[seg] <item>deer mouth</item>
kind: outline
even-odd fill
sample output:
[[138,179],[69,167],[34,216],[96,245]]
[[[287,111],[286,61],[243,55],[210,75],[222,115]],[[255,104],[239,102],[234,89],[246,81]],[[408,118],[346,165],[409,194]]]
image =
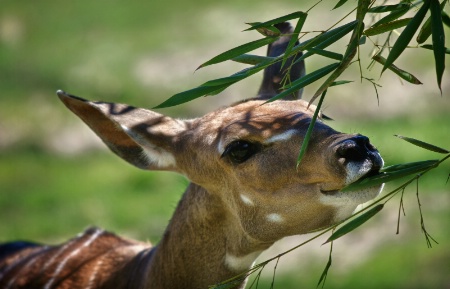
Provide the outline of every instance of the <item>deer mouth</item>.
[[[377,168],[372,169],[368,172],[359,178],[353,181],[352,183],[374,176],[380,174],[380,168],[376,167]],[[330,189],[332,190],[324,189],[320,189],[321,193],[325,195],[332,196],[338,194],[343,187],[342,187],[338,189]],[[347,185],[350,185],[351,183],[350,184]]]

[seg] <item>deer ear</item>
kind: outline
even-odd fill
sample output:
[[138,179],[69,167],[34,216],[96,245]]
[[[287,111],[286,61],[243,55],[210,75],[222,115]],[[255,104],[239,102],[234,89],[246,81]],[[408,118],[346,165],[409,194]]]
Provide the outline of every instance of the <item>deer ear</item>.
[[[282,85],[283,87],[282,81],[288,71],[290,81],[292,82],[304,76],[305,74],[305,65],[303,60],[296,63],[294,62],[303,55],[300,53],[295,56],[292,56],[288,59],[283,67],[281,67],[281,61],[271,65],[264,70],[263,80],[258,93],[258,99],[266,100],[271,98],[283,91]],[[286,50],[293,34],[293,30],[291,26],[288,22],[285,22],[274,25],[283,35],[280,39],[273,43],[268,45],[267,56],[274,57],[282,55]],[[298,92],[284,98],[286,99],[300,99],[302,95],[303,89],[298,91]],[[295,45],[299,44],[298,40]]]
[[185,130],[185,123],[146,109],[138,108],[122,104],[99,102],[93,102],[58,91],[57,94],[64,104],[87,124],[102,140],[111,150],[123,159],[135,166],[142,169],[157,170],[177,170],[176,165],[176,160],[174,155],[175,143],[178,134]]

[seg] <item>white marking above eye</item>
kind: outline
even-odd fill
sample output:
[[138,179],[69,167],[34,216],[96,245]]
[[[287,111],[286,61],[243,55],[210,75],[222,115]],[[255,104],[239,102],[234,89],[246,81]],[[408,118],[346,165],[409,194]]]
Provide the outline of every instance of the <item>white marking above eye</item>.
[[291,139],[296,133],[297,135],[297,130],[293,129],[291,129],[279,134],[275,135],[266,140],[265,143],[270,143],[282,141],[286,141]]

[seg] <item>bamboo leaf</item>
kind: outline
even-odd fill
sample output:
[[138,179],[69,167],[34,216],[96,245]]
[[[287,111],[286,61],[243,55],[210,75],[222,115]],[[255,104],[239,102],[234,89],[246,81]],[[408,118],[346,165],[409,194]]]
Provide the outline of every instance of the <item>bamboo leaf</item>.
[[364,23],[363,21],[366,14],[369,6],[371,2],[370,0],[359,0],[357,8],[356,17],[357,24],[354,29],[348,45],[342,60],[339,65],[336,69],[325,81],[314,94],[310,101],[310,104],[333,83],[347,68],[356,54],[362,34],[364,27]]
[[416,14],[411,20],[400,35],[392,48],[382,69],[382,73],[397,59],[407,46],[417,30],[423,20],[430,5],[430,1],[425,1],[422,6]]
[[317,285],[318,288],[322,283],[322,288],[324,287],[325,283],[328,273],[329,270],[332,264],[332,253],[333,243],[331,243],[330,248],[329,256],[328,261],[321,276]]
[[341,85],[354,82],[354,81],[343,80],[341,81],[336,81],[331,84],[330,87],[335,86]]
[[442,89],[441,85],[442,81],[442,77],[445,69],[445,36],[444,31],[441,14],[441,8],[438,0],[430,0],[431,23],[432,33],[433,50],[434,54],[435,62],[436,73],[438,86],[442,95]]
[[[422,84],[415,76],[410,73],[403,70],[397,67],[396,65],[392,64],[387,68],[392,71],[400,77],[405,80],[413,84]],[[383,65],[385,64],[386,60],[385,58],[378,54],[374,56],[371,58]]]
[[[319,49],[323,49],[327,47],[342,38],[355,28],[358,23],[356,20],[321,34],[294,47],[291,54],[301,51],[307,50],[313,47]],[[311,51],[309,51],[300,57],[294,62],[296,63],[305,59],[315,54]]]
[[268,27],[273,25],[276,24],[284,22],[301,17],[305,14],[305,13],[301,11],[297,11],[274,19],[264,22],[260,23],[247,23],[252,26],[251,27],[243,31],[248,31],[257,29],[263,27]]
[[363,178],[351,184],[340,190],[342,192],[356,191],[371,187],[380,185],[384,183],[388,182],[414,174],[420,173],[433,167],[435,167],[439,164],[439,160],[429,160],[425,161],[410,163],[403,164],[394,168],[390,168],[381,170],[379,174]]
[[449,27],[450,27],[450,17],[445,11],[441,11],[442,13],[442,20],[445,25]]
[[292,34],[290,40],[286,49],[284,53],[284,56],[283,61],[281,66],[283,67],[289,56],[294,46],[298,39],[298,36],[306,20],[306,16],[309,14],[301,12],[303,13],[299,18]]
[[395,136],[404,140],[410,143],[425,149],[431,151],[439,153],[446,154],[450,153],[450,151],[436,146],[419,140],[412,138],[399,135],[395,135]]
[[354,230],[366,222],[374,216],[383,209],[384,205],[385,204],[378,204],[363,214],[353,219],[352,220],[345,224],[333,233],[327,240],[324,244],[328,243],[337,239],[345,235]]
[[393,11],[389,14],[378,21],[374,24],[371,26],[373,27],[387,23],[395,20],[406,14],[409,10],[410,9],[410,5],[407,6],[407,7],[394,11]]
[[332,10],[336,9],[340,7],[348,1],[349,0],[340,0],[333,8]]
[[324,99],[327,91],[326,89],[322,94],[314,113],[308,128],[301,146],[297,160],[297,168],[298,168],[300,164],[303,157],[307,150],[312,132],[315,124],[322,105]]
[[390,5],[385,5],[373,7],[369,9],[368,8],[368,13],[382,13],[396,11],[402,10],[410,7],[410,4],[404,3],[400,3],[402,4]]
[[[416,41],[420,44],[424,43],[429,37],[430,36],[432,32],[431,25],[431,15],[425,22],[422,26],[421,30],[420,30],[418,35],[416,39]],[[440,5],[440,11],[443,15],[443,10],[445,5],[447,2],[447,0],[443,0],[441,4]],[[442,22],[444,22],[443,19],[444,18],[442,14]]]
[[200,86],[195,88],[194,88],[174,95],[162,103],[155,107],[154,108],[154,109],[163,108],[174,106],[184,103],[205,95],[214,91],[220,88],[221,87],[213,86]]
[[268,66],[272,64],[273,61],[266,61],[268,62],[263,62],[249,68],[244,69],[228,77],[221,78],[205,82],[205,83],[198,87],[176,94],[172,96],[168,99],[154,108],[163,108],[178,105],[190,101],[199,97],[209,95],[213,95],[218,93],[222,91],[231,85],[256,73]]
[[[281,34],[281,32],[276,27],[272,26],[268,26],[266,27],[262,27],[256,28],[257,32],[258,32],[264,36],[280,36]],[[255,26],[261,24],[260,22],[255,22],[257,23],[246,23],[252,26]]]
[[326,57],[336,60],[340,61],[343,59],[343,55],[338,53],[333,52],[321,49],[313,48],[311,48],[307,51],[310,51],[316,54]]
[[364,28],[364,23],[358,23],[353,31],[353,33],[342,60],[339,64],[335,71],[331,74],[319,88],[315,93],[309,102],[311,103],[337,79],[350,64],[352,60],[356,54],[360,38]]
[[262,56],[249,54],[243,54],[231,59],[233,61],[246,64],[254,65],[262,63],[268,61],[274,61],[275,59],[275,57]]
[[417,43],[420,44],[424,43],[429,37],[431,34],[432,33],[431,28],[431,17],[429,17],[422,26],[416,38]]
[[286,90],[268,100],[267,102],[271,102],[284,97],[291,94],[308,85],[323,77],[335,69],[339,66],[339,63],[334,63],[329,65],[328,65],[310,73],[300,78],[293,82],[288,86]]
[[[426,44],[419,47],[424,48],[429,50],[433,50],[433,45],[427,44]],[[449,48],[445,48],[445,52],[446,54],[450,54],[450,50]]]
[[366,30],[365,30],[363,34],[367,36],[371,36],[376,35],[397,29],[402,27],[408,24],[412,18],[404,18],[406,19],[402,19],[393,21],[372,27]]
[[277,37],[268,37],[261,39],[250,42],[239,46],[222,53],[216,56],[204,63],[199,66],[197,70],[206,66],[219,63],[224,61],[229,60],[251,51],[256,49],[274,42],[279,38]]

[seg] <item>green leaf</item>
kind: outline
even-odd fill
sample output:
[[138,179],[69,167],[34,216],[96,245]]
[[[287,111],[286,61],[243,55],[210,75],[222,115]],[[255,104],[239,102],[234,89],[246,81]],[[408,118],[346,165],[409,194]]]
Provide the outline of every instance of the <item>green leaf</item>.
[[154,109],[163,108],[174,106],[187,102],[215,91],[216,90],[220,88],[216,86],[200,86],[174,95],[162,103],[155,107],[154,108]]
[[288,86],[286,90],[268,100],[267,102],[271,102],[284,97],[291,94],[308,85],[323,77],[335,69],[339,66],[339,63],[334,63],[329,65],[328,65],[310,73],[300,78],[293,82]]
[[318,288],[322,283],[322,288],[324,287],[325,283],[328,273],[329,270],[332,264],[332,253],[333,243],[331,243],[329,255],[328,261],[321,276],[317,285]]
[[425,149],[431,151],[439,153],[446,154],[450,153],[450,151],[436,146],[419,140],[412,138],[399,135],[395,135],[395,136],[404,140],[410,143]]
[[333,52],[321,49],[313,48],[311,48],[307,51],[310,51],[316,54],[330,58],[336,60],[340,61],[343,59],[343,55],[338,53]]
[[431,17],[429,17],[422,26],[416,38],[417,43],[420,44],[424,43],[429,37],[431,34],[432,33],[431,28]]
[[[420,44],[424,43],[429,37],[430,36],[432,32],[431,25],[431,15],[425,22],[422,26],[421,30],[420,30],[418,35],[416,39],[416,41]],[[447,0],[443,0],[440,6],[441,13],[443,13],[443,11],[444,7],[447,2]],[[444,22],[443,19],[444,18],[442,14],[442,22]]]
[[[433,50],[433,45],[427,44],[426,44],[419,47],[424,48],[429,50]],[[450,54],[450,50],[449,48],[445,48],[445,52],[446,54]]]
[[402,4],[390,5],[385,5],[373,7],[369,9],[368,8],[368,13],[383,13],[388,12],[397,11],[409,8],[410,6],[410,4],[404,3],[400,3]]
[[275,57],[262,56],[247,54],[243,54],[231,59],[233,61],[246,64],[254,65],[262,63],[268,61],[274,61],[275,59]]
[[379,174],[363,178],[351,184],[340,190],[342,192],[356,191],[371,187],[377,186],[382,184],[388,182],[414,174],[420,173],[433,167],[435,167],[439,164],[439,160],[429,160],[425,161],[410,163],[406,163],[398,166],[394,169],[385,169],[381,170]]
[[247,23],[252,26],[251,27],[243,31],[248,31],[257,29],[263,27],[268,27],[273,25],[276,24],[284,22],[301,17],[305,14],[305,13],[301,11],[297,11],[284,16],[279,17],[265,22],[254,24],[256,23]]
[[306,153],[309,143],[312,132],[315,124],[322,105],[324,99],[327,91],[326,89],[322,94],[314,113],[310,123],[301,146],[297,160],[297,168],[298,168],[305,153]]
[[366,212],[345,224],[333,233],[327,240],[324,244],[328,243],[337,239],[345,235],[354,230],[366,222],[374,216],[383,209],[384,205],[385,204],[378,204]]
[[[294,47],[292,53],[297,53],[300,51],[308,50],[312,47],[319,49],[323,49],[327,47],[342,38],[347,34],[354,29],[358,23],[356,20],[321,34],[298,45]],[[315,54],[311,51],[309,51],[300,57],[294,62],[296,63],[305,59]]]
[[371,2],[370,0],[358,0],[357,10],[356,15],[356,21],[357,23],[354,29],[348,45],[342,60],[339,65],[336,69],[324,82],[315,93],[311,99],[310,104],[331,85],[347,68],[356,54],[358,49],[360,40],[364,29],[364,23],[363,21],[366,14],[369,6]]
[[231,85],[252,75],[260,71],[269,66],[279,58],[274,58],[273,60],[262,62],[258,64],[248,68],[242,70],[230,76],[213,80],[208,81],[204,83],[200,86],[174,95],[165,101],[154,108],[163,108],[178,105],[190,101],[199,97],[209,95],[213,95],[218,93],[222,91]]
[[[337,79],[347,68],[356,54],[359,43],[360,38],[362,33],[364,29],[364,23],[359,20],[364,14],[361,12],[357,12],[357,18],[358,23],[354,29],[350,40],[342,60],[336,69],[324,82],[315,93],[309,102],[311,103]],[[363,11],[365,7],[361,8],[360,7],[364,1],[365,0],[358,2],[358,11]],[[364,4],[367,9],[370,2],[366,0]]]
[[441,11],[442,13],[442,20],[445,25],[449,27],[450,27],[450,17],[445,11]]
[[[256,28],[257,31],[264,36],[280,36],[281,34],[281,32],[276,27],[272,26],[268,26],[266,27],[262,27]],[[252,26],[255,26],[261,24],[260,22],[255,22],[257,23],[246,23]]]
[[290,40],[286,49],[284,53],[284,56],[283,61],[281,66],[283,67],[289,56],[295,44],[298,39],[298,36],[306,20],[306,18],[308,14],[307,13],[303,13],[299,18]]
[[434,51],[435,65],[436,71],[437,83],[442,95],[442,89],[441,85],[442,81],[442,77],[445,69],[445,36],[444,31],[441,14],[441,8],[438,0],[430,0],[431,23],[432,31],[433,53]]
[[[414,75],[399,68],[393,64],[392,64],[387,68],[392,71],[400,77],[405,80],[413,84],[422,84],[419,79],[417,79]],[[385,64],[386,60],[385,58],[378,54],[374,56],[371,58],[383,65]]]
[[250,42],[239,46],[222,53],[216,56],[204,63],[199,66],[197,70],[206,66],[219,63],[224,61],[229,60],[251,51],[256,49],[274,42],[279,38],[277,37],[268,37],[261,39]]
[[333,8],[332,10],[336,9],[340,7],[348,1],[349,0],[340,0]]
[[393,11],[389,14],[378,21],[374,24],[371,26],[373,27],[390,22],[391,22],[399,18],[404,15],[409,11],[410,7],[410,5],[407,6],[407,7],[394,11]]
[[341,81],[336,81],[331,84],[330,87],[335,86],[341,85],[354,82],[354,81],[343,80]]
[[416,14],[411,20],[400,35],[392,48],[382,69],[382,73],[397,59],[407,46],[411,40],[424,18],[428,9],[430,5],[430,1],[425,1],[422,6]]
[[402,27],[408,24],[412,18],[404,18],[406,19],[402,19],[393,21],[372,27],[364,31],[365,36],[371,36],[376,35],[397,29]]

